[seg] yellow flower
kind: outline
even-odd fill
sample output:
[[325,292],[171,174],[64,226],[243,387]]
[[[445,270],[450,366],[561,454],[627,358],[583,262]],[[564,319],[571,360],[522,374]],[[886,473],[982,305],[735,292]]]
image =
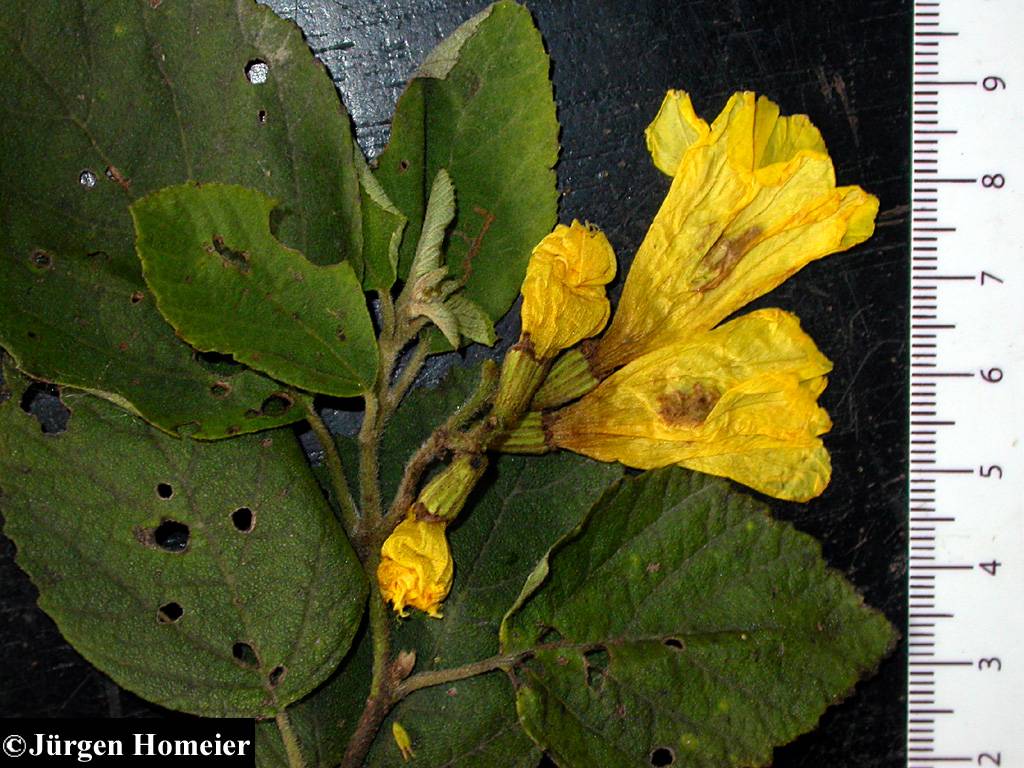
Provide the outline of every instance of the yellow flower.
[[796,317],[777,308],[753,312],[693,338],[690,342],[664,347],[644,355],[619,370],[576,403],[545,418],[547,442],[603,461],[618,461],[635,468],[648,469],[675,464],[732,479],[775,497],[803,501],[821,494],[830,479],[830,460],[819,436],[831,427],[828,414],[815,403],[831,365],[801,328]]
[[836,187],[833,167],[819,132],[804,115],[780,117],[777,104],[748,92],[735,93],[710,127],[694,113],[688,94],[671,90],[647,133],[647,143],[657,167],[673,176],[671,187],[632,263],[613,322],[588,359],[599,377],[651,351],[686,340],[713,327],[737,309],[770,290],[811,261],[860,243],[872,234],[879,201],[856,186]]
[[821,493],[830,479],[830,459],[820,438],[831,426],[827,413],[816,404],[831,366],[792,316],[778,310],[761,310],[714,328],[737,309],[770,290],[811,261],[860,243],[872,234],[879,201],[856,186],[838,187],[822,136],[805,115],[781,117],[775,103],[749,92],[736,93],[710,126],[697,115],[686,92],[670,91],[645,136],[655,165],[673,177],[672,185],[633,262],[615,315],[605,335],[588,349],[570,351],[556,362],[533,400],[534,408],[551,408],[579,397],[576,403],[549,414],[529,413],[494,443],[506,452],[538,453],[558,446],[599,459],[645,469],[675,464],[730,478],[781,499],[806,500]]
[[522,326],[524,337],[528,334],[536,360],[547,360],[562,350],[600,332],[607,322],[611,310],[603,288],[615,275],[616,265],[614,252],[604,233],[574,220],[570,226],[559,225],[533,249],[522,288]]
[[402,616],[406,616],[405,606],[411,606],[440,619],[439,606],[448,595],[453,579],[453,563],[445,531],[447,523],[418,519],[411,512],[406,519],[398,525],[382,546],[377,576],[383,598],[393,604],[395,610]]

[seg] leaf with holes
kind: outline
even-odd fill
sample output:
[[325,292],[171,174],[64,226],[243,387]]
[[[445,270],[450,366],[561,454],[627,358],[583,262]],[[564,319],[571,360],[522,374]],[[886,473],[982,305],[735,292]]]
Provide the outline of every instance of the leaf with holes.
[[[365,623],[355,638],[352,651],[344,660],[340,668],[325,684],[308,696],[288,708],[289,719],[308,765],[336,768],[342,759],[348,740],[362,713],[371,684],[372,644],[367,636]],[[258,768],[292,768],[276,723],[270,719],[256,723],[256,760]]]
[[18,545],[18,561],[39,588],[39,605],[54,618],[68,642],[122,686],[164,706],[210,716],[271,716],[312,689],[333,671],[345,653],[360,622],[366,591],[362,570],[308,469],[290,428],[211,444],[171,438],[101,399],[80,393],[64,393],[71,416],[66,432],[44,436],[36,420],[17,405],[28,383],[9,368],[5,373],[13,396],[0,405],[0,492],[6,532]]
[[[498,630],[504,613],[512,605],[527,576],[552,543],[572,529],[607,486],[621,475],[621,468],[565,453],[541,457],[503,457],[487,473],[477,496],[449,532],[455,568],[455,579],[440,622],[419,613],[400,623],[392,639],[394,648],[416,650],[418,671],[447,669],[499,654]],[[415,692],[393,710],[371,752],[367,764],[381,768],[394,765],[400,756],[390,735],[390,722],[401,722],[412,738],[418,759],[429,765],[489,768],[494,765],[533,768],[540,757],[517,725],[510,681],[502,671]]]
[[374,332],[360,284],[350,264],[344,262],[328,266],[313,265],[301,253],[285,247],[271,235],[270,218],[276,202],[255,190],[223,184],[186,184],[161,190],[133,203],[131,210],[137,233],[137,248],[146,280],[163,315],[189,343],[200,350],[231,354],[236,359],[300,389],[337,396],[354,396],[371,389],[376,377],[378,356]]
[[618,768],[669,765],[703,768],[768,765],[774,748],[814,728],[824,709],[849,694],[858,678],[874,669],[895,642],[895,631],[882,615],[866,606],[850,584],[824,564],[817,541],[768,516],[766,508],[721,480],[672,468],[621,481],[600,500],[579,530],[558,545],[538,568],[518,604],[502,624],[502,650],[530,655],[517,671],[517,706],[523,726],[562,768]]
[[[455,563],[455,580],[440,621],[415,612],[410,618],[394,622],[392,648],[417,651],[417,671],[449,668],[498,654],[498,628],[505,611],[512,605],[528,574],[554,541],[574,528],[603,490],[621,475],[621,468],[568,454],[539,457],[502,457],[487,473],[449,535]],[[499,671],[415,693],[398,705],[380,731],[367,760],[368,766],[395,766],[401,760],[391,733],[391,721],[400,721],[412,737],[417,759],[424,765],[447,765],[453,768],[535,768],[541,755],[517,725],[510,681]],[[438,388],[413,391],[389,426],[382,450],[383,484],[389,495],[398,483],[404,459],[470,394],[480,371],[456,369]],[[319,753],[320,765],[335,765],[363,702],[358,698],[368,689],[370,654],[365,646],[344,664],[339,675],[326,687],[289,711],[296,728],[308,733],[328,733],[339,721],[344,723],[334,753]],[[269,727],[262,737],[270,746],[279,740]]]
[[532,247],[551,230],[556,218],[557,195],[553,168],[558,152],[558,126],[548,73],[550,65],[541,39],[527,10],[511,2],[498,2],[463,25],[430,55],[400,98],[392,125],[390,143],[379,158],[376,175],[391,199],[410,221],[401,249],[400,275],[408,273],[426,211],[427,193],[440,168],[447,169],[456,187],[457,217],[448,238],[446,258],[452,276],[467,277],[465,296],[480,305],[494,322],[506,312],[518,294]]
[[137,413],[163,429],[209,439],[301,420],[303,409],[265,410],[261,407],[281,386],[239,365],[211,364],[179,339],[157,311],[140,273],[128,204],[152,191],[188,180],[229,182],[254,187],[283,201],[275,213],[275,236],[322,265],[350,258],[357,275],[363,275],[359,193],[349,121],[328,75],[312,56],[298,28],[252,0],[127,0],[115,3],[86,0],[72,7],[58,0],[8,0],[0,4],[0,46],[5,52],[0,109],[11,129],[0,132],[0,187],[4,189],[0,231],[0,339],[23,370],[52,382],[87,388]]

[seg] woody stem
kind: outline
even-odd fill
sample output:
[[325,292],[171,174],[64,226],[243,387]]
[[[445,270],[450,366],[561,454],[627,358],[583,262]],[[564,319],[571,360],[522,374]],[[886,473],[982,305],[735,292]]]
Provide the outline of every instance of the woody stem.
[[355,544],[369,583],[368,619],[373,655],[371,685],[366,704],[355,731],[349,741],[341,764],[342,768],[356,768],[361,765],[384,719],[394,703],[393,691],[398,682],[396,667],[391,661],[391,618],[377,580],[377,571],[380,561],[380,546],[390,530],[384,518],[381,500],[379,469],[379,450],[386,425],[415,379],[429,352],[429,340],[422,337],[395,382],[391,385],[392,375],[402,351],[420,332],[426,323],[423,319],[409,320],[388,295],[381,297],[381,332],[378,342],[379,349],[378,374],[373,391],[364,394],[365,412],[358,439],[360,456],[359,467],[360,495],[363,514],[356,526]]
[[394,693],[394,698],[398,701],[420,689],[454,682],[498,670],[509,671],[525,654],[509,654],[495,656],[458,667],[446,669],[420,672],[412,676],[397,686]]

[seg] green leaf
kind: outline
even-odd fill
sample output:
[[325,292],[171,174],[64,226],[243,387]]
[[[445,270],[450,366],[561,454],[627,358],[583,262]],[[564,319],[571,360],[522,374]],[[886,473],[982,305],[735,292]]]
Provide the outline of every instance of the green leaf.
[[417,307],[418,315],[422,315],[430,320],[442,334],[452,347],[457,347],[461,338],[458,320],[443,300],[422,304]]
[[824,564],[818,541],[770,518],[764,505],[734,491],[728,482],[672,468],[625,480],[598,502],[581,528],[556,547],[534,574],[527,589],[501,627],[503,651],[532,654],[518,671],[517,706],[523,726],[562,768],[647,767],[660,756],[678,767],[764,766],[772,760],[772,748],[814,728],[825,708],[849,694],[859,677],[873,670],[895,642],[895,631],[882,615],[866,606],[850,584]]
[[414,258],[409,273],[409,282],[414,285],[427,275],[436,271],[442,266],[441,257],[441,250],[446,231],[454,218],[456,209],[454,188],[449,175],[444,168],[440,168],[433,181]]
[[[498,630],[503,616],[514,601],[527,576],[552,543],[573,529],[607,486],[622,474],[619,465],[602,464],[566,453],[541,457],[502,457],[484,479],[484,489],[449,531],[455,567],[455,580],[440,621],[418,613],[398,624],[393,636],[393,648],[417,651],[417,671],[450,668],[499,654]],[[480,766],[535,766],[540,758],[518,726],[512,699],[513,688],[504,672],[494,673],[416,692],[395,707],[370,753],[369,766],[394,766],[399,755],[390,734],[390,721],[400,721],[412,737],[417,756],[425,765]]]
[[446,300],[445,305],[448,310],[455,318],[458,325],[459,333],[471,341],[493,347],[497,339],[493,323],[480,306],[460,293],[459,293]]
[[397,278],[399,250],[407,220],[388,198],[381,185],[370,171],[360,152],[355,152],[355,158],[360,177],[364,272],[361,283],[365,289],[375,291],[379,294],[390,290]]
[[[141,276],[128,204],[149,192],[189,180],[241,183],[283,200],[275,219],[275,236],[319,264],[350,257],[358,274],[362,274],[359,192],[349,122],[328,75],[312,56],[298,28],[252,0],[82,1],[72,11],[60,0],[8,0],[0,5],[0,46],[5,51],[4,76],[0,82],[0,112],[13,129],[0,132],[0,181],[4,202],[0,222],[0,339],[23,370],[50,381],[86,388],[136,412],[163,429],[209,439],[291,422],[303,417],[299,406],[282,413],[263,413],[262,405],[281,385],[237,365],[229,378],[209,368],[160,316]],[[253,84],[246,76],[248,64],[266,63],[266,82]]]
[[465,295],[479,305],[494,322],[508,310],[518,293],[532,248],[555,224],[557,201],[554,167],[558,151],[558,126],[549,78],[549,61],[528,10],[511,2],[499,2],[464,24],[428,58],[399,100],[388,146],[378,160],[376,174],[389,196],[410,221],[401,251],[400,276],[408,273],[426,211],[427,191],[440,168],[448,169],[456,190],[458,213],[445,256],[452,276],[458,278],[471,268]]
[[276,202],[256,190],[221,184],[186,184],[161,190],[131,204],[137,232],[137,248],[146,280],[162,313],[184,339],[200,350],[231,354],[235,359],[303,390],[345,397],[371,390],[376,376],[378,356],[374,332],[359,281],[347,261],[325,267],[312,264],[301,253],[283,246],[271,235],[270,218]]
[[[350,734],[354,729],[362,712],[371,683],[372,645],[367,638],[365,622],[354,642],[353,647],[339,669],[325,684],[308,696],[289,707],[288,714],[308,767],[337,768],[344,754]],[[256,760],[258,768],[291,768],[277,725],[273,720],[265,720],[256,724]]]
[[310,473],[290,428],[210,444],[171,438],[102,400],[80,393],[64,393],[72,415],[65,433],[43,434],[37,421],[18,406],[28,382],[9,367],[4,374],[13,395],[0,404],[0,496],[6,532],[18,545],[18,563],[29,573],[40,592],[39,603],[77,650],[122,686],[163,706],[211,716],[269,716],[310,691],[333,671],[349,647],[363,611],[366,587],[360,566]]
[[[568,453],[543,457],[503,457],[487,473],[462,514],[449,531],[455,566],[455,582],[440,621],[415,612],[409,619],[394,618],[393,650],[409,649],[417,652],[417,670],[448,668],[497,654],[499,623],[537,561],[558,538],[574,528],[599,494],[622,473],[618,466],[598,463]],[[496,672],[445,686],[418,691],[400,704],[381,730],[368,759],[369,766],[393,766],[402,764],[391,733],[390,723],[397,718],[410,733],[419,764],[457,768],[534,768],[541,756],[517,724],[511,685],[504,673]],[[438,424],[467,397],[475,385],[478,371],[454,370],[439,388],[413,390],[389,426],[381,452],[384,491],[389,497],[396,489],[404,461]],[[368,691],[370,654],[365,640],[330,683],[290,710],[295,728],[323,734],[342,722],[343,738],[337,740],[334,754],[321,752],[319,765],[336,765]],[[269,744],[277,744],[278,738],[267,728],[262,738]]]

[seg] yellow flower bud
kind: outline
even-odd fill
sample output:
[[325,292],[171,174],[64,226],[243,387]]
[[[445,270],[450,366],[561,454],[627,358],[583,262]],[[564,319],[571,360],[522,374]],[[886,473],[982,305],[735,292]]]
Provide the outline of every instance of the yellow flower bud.
[[408,762],[410,758],[414,757],[415,753],[412,748],[411,738],[405,728],[399,722],[394,721],[392,725],[392,735],[399,750],[404,762]]
[[393,531],[381,547],[381,561],[377,571],[378,580],[383,598],[393,604],[395,610],[402,616],[407,615],[405,608],[411,606],[427,613],[432,617],[441,618],[439,607],[449,593],[453,576],[453,563],[446,535],[446,523],[441,521],[419,520],[411,513]]
[[531,343],[534,357],[539,361],[548,360],[562,350],[600,332],[607,322],[610,310],[604,286],[614,278],[616,265],[614,252],[604,233],[574,220],[570,226],[559,225],[534,248],[523,285],[522,330]]
[[[619,461],[631,467],[649,469],[676,464],[707,473],[725,476],[778,498],[804,501],[822,493],[830,478],[830,460],[819,436],[832,426],[827,413],[816,404],[831,365],[802,330],[796,317],[775,308],[750,313],[681,344],[662,348],[641,357],[616,372],[580,401],[544,418],[543,434],[549,445],[566,448],[602,461]],[[513,451],[530,442],[525,434],[512,444]]]
[[858,244],[872,234],[879,201],[856,186],[837,187],[833,167],[820,133],[803,114],[780,118],[778,105],[750,92],[735,93],[709,128],[694,112],[687,94],[671,90],[646,136],[655,165],[673,177],[672,185],[632,263],[613,322],[588,359],[598,378],[650,351],[689,339],[713,327],[739,308],[770,290],[811,261]]

